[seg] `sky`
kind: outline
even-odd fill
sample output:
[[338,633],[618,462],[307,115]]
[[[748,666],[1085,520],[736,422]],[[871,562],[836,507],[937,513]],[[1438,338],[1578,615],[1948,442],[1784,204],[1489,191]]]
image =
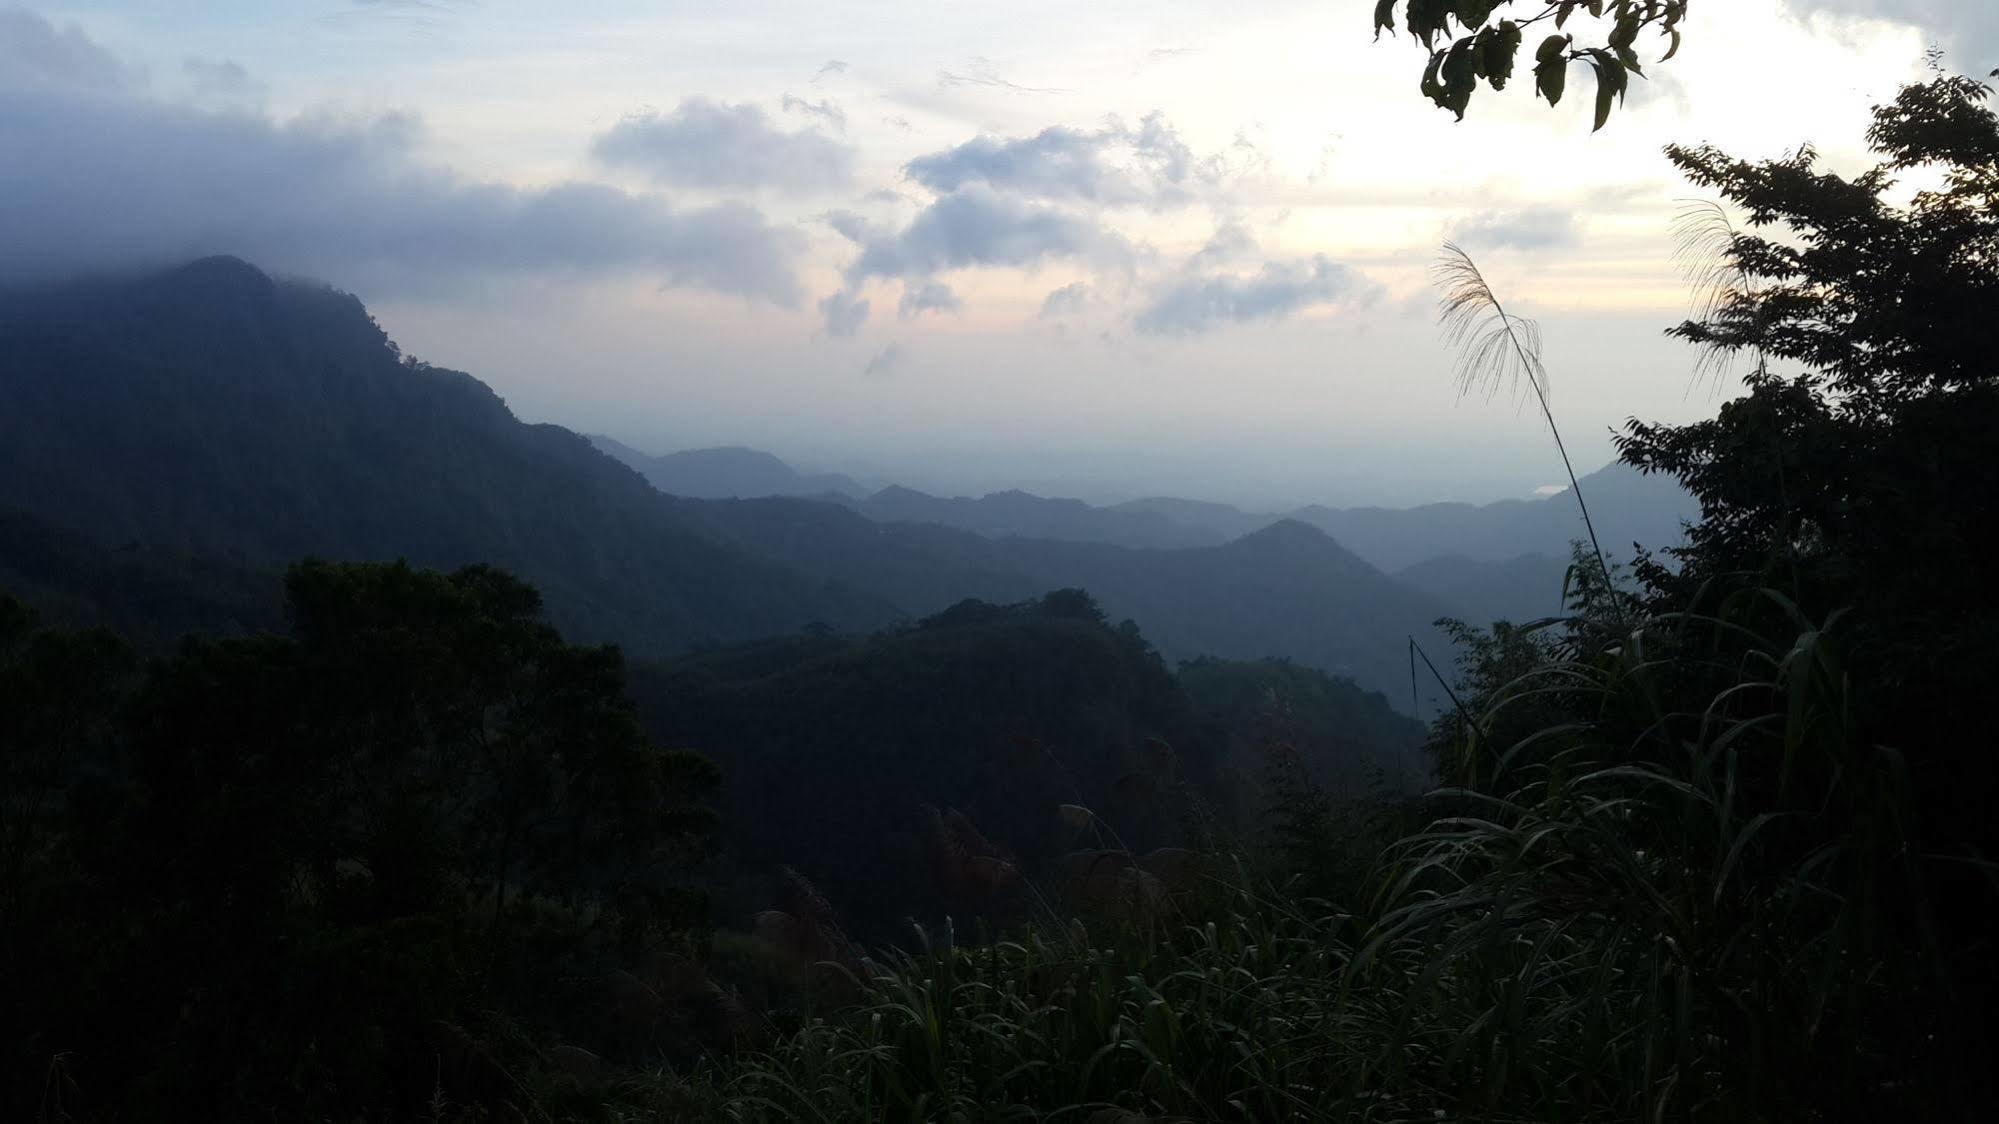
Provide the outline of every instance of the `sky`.
[[1462,124],[1418,95],[1423,52],[1407,38],[1371,36],[1372,0],[973,2],[372,0],[46,3],[0,6],[0,284],[229,254],[356,293],[407,353],[481,377],[523,418],[609,434],[645,450],[748,444],[802,465],[956,494],[1015,487],[1105,501],[1164,493],[1255,506],[1481,500],[1530,494],[1561,476],[1539,415],[1517,396],[1459,397],[1427,273],[1446,239],[1464,244],[1513,308],[1541,323],[1554,411],[1581,470],[1612,459],[1611,431],[1629,417],[1678,422],[1712,414],[1733,384],[1696,378],[1692,354],[1660,333],[1688,311],[1669,231],[1680,202],[1696,196],[1660,153],[1667,142],[1712,143],[1743,157],[1775,157],[1809,140],[1836,171],[1863,168],[1866,109],[1923,73],[1926,48],[1979,76],[1999,65],[1999,5],[1986,0],[1695,0],[1679,56],[1649,71],[1605,130],[1591,134],[1586,95],[1549,109],[1523,84],[1477,96]]

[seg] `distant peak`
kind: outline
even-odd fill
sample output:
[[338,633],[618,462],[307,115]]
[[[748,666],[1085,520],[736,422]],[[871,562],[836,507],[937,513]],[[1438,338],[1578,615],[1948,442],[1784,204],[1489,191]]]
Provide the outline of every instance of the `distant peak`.
[[1279,545],[1321,542],[1329,543],[1333,542],[1330,536],[1318,528],[1297,519],[1285,518],[1242,537],[1236,542],[1247,544],[1251,543]]
[[267,288],[275,284],[266,273],[241,258],[229,255],[217,255],[197,259],[165,272],[162,278],[214,283],[232,283]]

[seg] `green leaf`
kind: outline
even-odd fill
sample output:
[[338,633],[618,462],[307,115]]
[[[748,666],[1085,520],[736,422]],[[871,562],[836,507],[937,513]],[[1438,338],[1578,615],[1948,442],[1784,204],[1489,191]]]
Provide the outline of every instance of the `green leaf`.
[[1374,31],[1377,39],[1383,30],[1393,31],[1395,7],[1397,0],[1378,0],[1374,15]]
[[1517,53],[1522,41],[1522,34],[1518,26],[1511,21],[1503,21],[1497,28],[1489,28],[1480,34],[1479,61],[1479,73],[1497,90],[1503,90],[1514,71]]
[[1471,95],[1476,91],[1479,54],[1475,49],[1475,39],[1469,36],[1455,42],[1442,66],[1441,75],[1443,83],[1444,100],[1439,103],[1454,112],[1458,120],[1463,120]]
[[1621,101],[1628,79],[1625,69],[1616,57],[1609,52],[1601,49],[1591,49],[1590,54],[1591,62],[1596,71],[1597,87],[1594,131],[1600,130],[1607,122],[1614,102]]
[[1545,39],[1537,49],[1536,56],[1537,63],[1545,63],[1561,57],[1566,51],[1573,38],[1566,35],[1551,35]]
[[1423,76],[1421,90],[1425,96],[1440,106],[1445,106],[1444,90],[1438,79],[1439,72],[1446,55],[1444,51],[1437,51],[1432,54]]
[[1456,0],[1455,13],[1460,23],[1468,30],[1475,30],[1483,27],[1500,0]]
[[1535,67],[1536,94],[1545,98],[1551,106],[1559,103],[1564,92],[1566,82],[1567,60],[1559,56],[1553,59],[1542,62]]
[[[1660,60],[1662,62],[1671,60],[1677,53],[1680,48],[1682,40],[1682,33],[1676,29],[1669,32],[1670,36],[1670,48]],[[1999,71],[1994,73],[1999,76]]]

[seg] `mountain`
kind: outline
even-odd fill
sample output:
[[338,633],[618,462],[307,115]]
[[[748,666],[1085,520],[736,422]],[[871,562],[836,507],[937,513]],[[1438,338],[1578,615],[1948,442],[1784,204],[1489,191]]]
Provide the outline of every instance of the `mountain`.
[[708,499],[834,495],[859,497],[867,490],[845,474],[803,474],[770,453],[742,447],[721,447],[681,451],[659,455],[647,454],[606,436],[593,435],[588,439],[599,449],[642,474],[656,489],[671,495]]
[[1222,546],[1172,551],[1138,551],[1104,545],[1013,539],[996,541],[997,550],[1017,567],[1051,584],[1092,590],[1112,616],[1136,619],[1159,649],[1174,659],[1210,655],[1237,660],[1280,656],[1351,679],[1367,689],[1402,697],[1408,683],[1407,638],[1433,643],[1433,623],[1450,609],[1425,593],[1402,586],[1317,529],[1288,519]]
[[[1491,563],[1537,553],[1566,559],[1570,542],[1587,536],[1573,496],[1566,492],[1533,500],[1507,500],[1489,504],[1439,503],[1404,509],[1365,507],[1340,509],[1316,506],[1298,509],[1292,516],[1318,527],[1380,568],[1392,572],[1430,559],[1454,555]],[[1633,542],[1655,549],[1679,544],[1682,522],[1698,516],[1697,502],[1674,480],[1661,476],[1647,476],[1624,464],[1612,464],[1580,479],[1604,551],[1614,563],[1630,560]]]
[[1569,563],[1563,559],[1543,554],[1527,554],[1495,563],[1454,555],[1430,559],[1395,572],[1394,577],[1403,584],[1425,592],[1455,608],[1454,616],[1480,627],[1496,620],[1524,623],[1562,614],[1564,584]]
[[519,422],[493,392],[467,374],[405,361],[355,298],[320,285],[275,281],[241,260],[214,257],[162,273],[8,294],[0,299],[0,504],[104,546],[124,545],[271,569],[309,554],[334,559],[407,559],[431,567],[490,561],[539,585],[555,620],[579,640],[618,640],[644,653],[791,631],[811,621],[870,628],[897,616],[894,607],[877,598],[837,588],[717,542],[678,523],[672,501],[571,431]]
[[1238,538],[1266,527],[1281,517],[1275,515],[1247,512],[1228,504],[1168,497],[1152,497],[1116,504],[1109,510],[1157,515],[1184,526],[1205,530],[1225,540]]
[[[1568,493],[1528,500],[1507,500],[1489,504],[1439,503],[1409,508],[1305,506],[1284,514],[1246,512],[1231,505],[1165,497],[1146,498],[1106,507],[1009,491],[977,498],[943,498],[893,486],[867,497],[842,502],[879,521],[920,521],[956,527],[992,537],[1011,536],[1100,543],[1143,548],[1178,548],[1211,546],[1252,534],[1286,518],[1313,525],[1377,568],[1392,573],[1419,563],[1456,556],[1474,562],[1507,562],[1532,554],[1566,559],[1571,542],[1587,536],[1573,500]],[[1604,549],[1613,561],[1629,561],[1634,541],[1654,549],[1678,544],[1682,522],[1699,514],[1694,499],[1670,478],[1644,476],[1628,466],[1613,464],[1581,479]]]
[[[1086,588],[1114,619],[1134,619],[1168,657],[1288,658],[1406,698],[1406,637],[1434,638],[1429,625],[1453,607],[1390,578],[1315,528],[1287,521],[1229,543],[1172,550],[1022,536],[991,537],[926,522],[878,522],[837,503],[794,498],[707,500],[667,495],[581,437],[557,426],[524,424],[472,376],[404,360],[355,298],[318,285],[275,281],[239,260],[209,259],[157,275],[8,295],[0,311],[0,504],[105,548],[127,546],[157,558],[200,558],[271,574],[297,558],[392,559],[440,568],[489,561],[539,586],[557,625],[582,641],[618,641],[641,657],[792,632],[811,622],[857,631],[931,615],[968,597],[1011,604],[1064,588]],[[977,510],[1010,510],[1099,520],[1084,506],[1000,496]]]
[[1045,498],[1017,490],[991,493],[979,498],[933,496],[900,486],[892,486],[846,504],[872,519],[884,522],[923,522],[955,527],[990,537],[1004,536],[1105,543],[1136,548],[1165,549],[1218,545],[1229,537],[1205,527],[1178,522],[1163,513],[1151,510],[1095,507],[1074,499]]
[[986,536],[930,523],[876,523],[836,504],[776,498],[744,501],[677,501],[683,521],[730,545],[891,603],[912,617],[935,613],[964,597],[1011,603],[1059,587],[1086,589],[1113,619],[1133,619],[1170,660],[1209,655],[1237,659],[1283,657],[1353,679],[1365,688],[1407,698],[1407,637],[1435,641],[1434,622],[1457,608],[1395,581],[1314,528],[1291,520],[1220,546],[1172,550],[1140,549],[1101,543]]

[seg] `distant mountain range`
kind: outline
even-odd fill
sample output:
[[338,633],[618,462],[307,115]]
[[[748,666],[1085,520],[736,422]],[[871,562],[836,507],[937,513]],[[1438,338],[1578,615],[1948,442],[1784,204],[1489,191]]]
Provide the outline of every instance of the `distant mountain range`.
[[[1527,554],[1567,559],[1570,543],[1587,536],[1571,494],[1482,504],[1438,503],[1408,508],[1308,506],[1277,513],[1246,511],[1232,505],[1159,496],[1106,506],[1009,490],[974,497],[943,497],[896,485],[869,492],[848,475],[801,473],[770,453],[738,447],[691,450],[660,455],[645,454],[606,436],[592,436],[594,445],[636,469],[663,492],[693,498],[813,497],[839,502],[879,522],[919,522],[954,527],[989,537],[1015,536],[1158,549],[1216,546],[1290,518],[1317,527],[1374,566],[1388,572],[1451,557],[1477,563],[1509,563]],[[1628,560],[1633,542],[1655,549],[1678,544],[1682,522],[1698,516],[1697,503],[1673,479],[1645,476],[1625,465],[1613,464],[1581,478],[1605,549],[1616,560]]]
[[[318,284],[275,281],[244,262],[220,257],[154,275],[0,295],[0,582],[64,616],[166,634],[183,627],[262,628],[255,606],[284,565],[302,556],[504,566],[540,587],[554,620],[578,639],[616,641],[644,658],[792,632],[810,623],[859,632],[936,613],[966,598],[1013,604],[1062,588],[1088,589],[1112,620],[1131,618],[1166,657],[1288,658],[1408,700],[1407,638],[1440,645],[1432,621],[1555,601],[1569,528],[1564,499],[1395,511],[1313,509],[1288,519],[1166,499],[1106,508],[1015,492],[948,500],[894,487],[862,496],[847,477],[800,474],[770,455],[734,448],[655,456],[551,426],[522,423],[473,376],[404,360],[356,299]],[[1601,506],[1634,505],[1605,524],[1656,532],[1671,505],[1602,473],[1585,483]],[[769,490],[824,493],[821,498],[715,498]]]
[[606,436],[592,435],[588,439],[599,449],[638,472],[658,489],[672,495],[703,499],[754,498],[772,496],[811,496],[832,495],[860,497],[868,490],[848,476],[837,474],[807,474],[796,470],[770,453],[742,447],[722,447],[688,450],[658,455],[647,454]]
[[[1105,506],[1011,490],[976,497],[940,497],[895,485],[864,495],[849,477],[801,474],[773,455],[746,449],[714,449],[650,456],[603,437],[591,438],[599,447],[638,469],[661,490],[689,497],[809,496],[843,505],[875,522],[958,528],[991,539],[1017,538],[1154,550],[1185,550],[1220,546],[1289,520],[1316,528],[1363,561],[1471,621],[1535,619],[1559,613],[1570,544],[1587,536],[1571,494],[1485,504],[1439,503],[1404,509],[1309,506],[1280,514],[1246,512],[1231,505],[1162,497]],[[1683,522],[1698,516],[1697,504],[1673,479],[1643,476],[1625,465],[1612,465],[1582,478],[1605,551],[1615,561],[1629,561],[1635,543],[1656,550],[1680,543]]]

